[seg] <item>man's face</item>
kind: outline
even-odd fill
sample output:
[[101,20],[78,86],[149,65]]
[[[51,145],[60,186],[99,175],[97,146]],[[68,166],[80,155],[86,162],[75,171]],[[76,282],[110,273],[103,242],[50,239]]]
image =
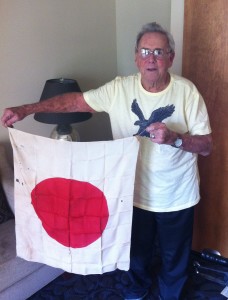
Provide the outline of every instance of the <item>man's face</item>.
[[[142,82],[144,88],[153,83],[162,83],[167,77],[167,71],[172,65],[174,57],[174,53],[167,53],[169,49],[168,48],[168,42],[166,36],[160,33],[145,33],[139,43],[138,50],[135,55],[135,61],[138,68],[141,74]],[[164,53],[163,57],[156,58],[156,55],[151,54],[146,57],[142,55],[141,50],[146,49],[152,51],[155,49],[161,49]]]

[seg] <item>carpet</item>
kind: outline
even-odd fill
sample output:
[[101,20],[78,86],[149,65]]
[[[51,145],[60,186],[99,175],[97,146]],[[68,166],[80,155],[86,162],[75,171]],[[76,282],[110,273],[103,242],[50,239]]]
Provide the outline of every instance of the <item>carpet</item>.
[[[68,273],[64,273],[28,299],[31,300],[88,300],[123,300],[122,293],[123,289],[130,288],[130,282],[125,272],[118,270],[100,275],[89,275],[85,276]],[[195,255],[192,255],[190,265],[190,276],[185,288],[185,295],[182,300],[224,300],[228,298],[222,295],[221,293],[228,284],[228,267],[221,266],[214,263],[204,261]],[[156,275],[159,265],[156,265],[152,276],[154,276],[154,284],[151,288],[151,293],[144,300],[152,300],[156,299]],[[195,267],[196,261],[202,266],[206,268],[206,271],[198,274]]]

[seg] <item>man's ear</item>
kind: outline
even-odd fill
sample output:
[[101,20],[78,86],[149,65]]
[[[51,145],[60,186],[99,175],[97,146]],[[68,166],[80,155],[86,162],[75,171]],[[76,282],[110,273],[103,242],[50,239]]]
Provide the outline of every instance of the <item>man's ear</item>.
[[137,58],[137,52],[135,51],[134,60],[136,64]]
[[137,56],[137,52],[135,52],[135,54],[134,61],[136,66],[138,67],[138,61]]
[[172,67],[175,56],[175,53],[170,53],[169,56],[169,68]]
[[172,52],[170,55],[170,61],[172,64],[175,57],[175,52]]

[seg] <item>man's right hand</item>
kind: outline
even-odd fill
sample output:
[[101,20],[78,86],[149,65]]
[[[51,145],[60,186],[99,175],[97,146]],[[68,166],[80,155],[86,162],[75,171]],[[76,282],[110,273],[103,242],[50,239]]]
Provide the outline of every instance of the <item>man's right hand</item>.
[[23,104],[22,106],[7,108],[5,109],[1,118],[1,122],[4,127],[12,127],[12,126],[14,123],[23,119],[27,116],[26,112],[26,108]]

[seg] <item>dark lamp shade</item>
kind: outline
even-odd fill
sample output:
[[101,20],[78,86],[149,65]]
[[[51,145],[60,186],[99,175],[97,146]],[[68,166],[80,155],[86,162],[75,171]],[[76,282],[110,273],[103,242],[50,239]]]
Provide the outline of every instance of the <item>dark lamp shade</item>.
[[[91,113],[83,112],[56,113],[49,113],[42,112],[38,113],[35,113],[34,118],[37,121],[48,124],[55,124],[62,125],[69,124],[86,121],[86,120],[90,119],[92,115]],[[70,79],[65,79],[61,78],[59,79],[51,79],[46,81],[43,91],[41,95],[40,101],[43,101],[54,96],[66,93],[75,92],[81,92],[81,90],[76,80]]]

